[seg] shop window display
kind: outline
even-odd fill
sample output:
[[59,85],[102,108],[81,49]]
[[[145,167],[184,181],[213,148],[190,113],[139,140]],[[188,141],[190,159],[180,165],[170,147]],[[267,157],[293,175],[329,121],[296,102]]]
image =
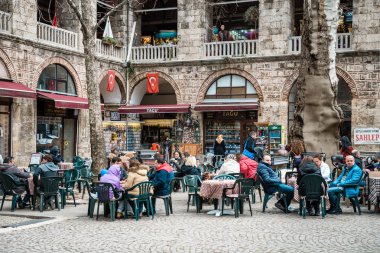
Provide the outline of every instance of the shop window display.
[[37,119],[37,152],[47,151],[51,149],[51,147],[56,146],[61,147],[61,144],[63,140],[62,135],[63,135],[62,130],[63,130],[62,119],[61,117],[50,117],[38,116]]

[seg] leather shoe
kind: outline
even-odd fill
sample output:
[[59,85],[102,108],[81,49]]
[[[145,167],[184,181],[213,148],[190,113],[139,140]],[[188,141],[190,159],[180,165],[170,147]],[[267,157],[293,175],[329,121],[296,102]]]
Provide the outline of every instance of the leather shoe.
[[285,213],[286,213],[284,206],[280,203],[276,202],[278,203],[275,203],[275,207],[276,207]]

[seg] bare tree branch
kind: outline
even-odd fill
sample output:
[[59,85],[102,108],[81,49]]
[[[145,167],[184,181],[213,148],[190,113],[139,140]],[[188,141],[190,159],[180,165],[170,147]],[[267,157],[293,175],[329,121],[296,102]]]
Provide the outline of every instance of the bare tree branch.
[[106,21],[107,18],[115,12],[119,8],[128,2],[130,0],[123,0],[122,2],[117,5],[105,14],[99,21],[93,29],[92,32],[94,32],[94,34],[97,28],[98,26],[99,28],[101,24]]
[[79,13],[79,9],[72,0],[66,0],[67,2],[74,11],[78,19],[81,24],[82,28],[82,30],[85,36],[89,36],[87,35],[91,33],[91,29],[90,31],[87,26],[84,22],[83,18],[80,12]]

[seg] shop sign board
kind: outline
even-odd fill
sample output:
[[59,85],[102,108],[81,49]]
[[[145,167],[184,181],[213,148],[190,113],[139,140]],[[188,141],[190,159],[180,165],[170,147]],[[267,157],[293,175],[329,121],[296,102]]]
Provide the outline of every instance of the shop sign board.
[[354,144],[365,144],[369,145],[374,144],[380,144],[380,129],[378,128],[357,128],[355,129],[354,130]]
[[110,114],[110,120],[113,121],[120,121],[121,119],[119,112],[117,112],[111,111]]
[[206,112],[204,113],[205,119],[211,119],[230,120],[244,120],[248,119],[256,121],[257,119],[257,111],[222,111],[220,112]]

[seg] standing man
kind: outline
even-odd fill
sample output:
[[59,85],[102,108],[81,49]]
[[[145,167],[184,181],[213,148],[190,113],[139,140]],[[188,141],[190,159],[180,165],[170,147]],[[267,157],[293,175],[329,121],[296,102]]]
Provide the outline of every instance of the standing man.
[[343,170],[339,177],[335,181],[330,184],[330,188],[328,189],[328,193],[330,201],[331,207],[326,213],[332,214],[341,213],[342,211],[337,205],[340,200],[337,195],[346,191],[346,197],[357,196],[359,192],[359,186],[355,187],[350,187],[345,189],[345,185],[352,184],[358,184],[361,180],[362,175],[362,171],[355,163],[355,159],[352,155],[346,156],[346,164],[343,168]]
[[286,208],[285,205],[284,200],[282,197],[275,205],[275,206],[284,212],[287,210],[293,198],[294,194],[294,189],[291,187],[282,183],[280,179],[273,170],[270,166],[271,164],[271,157],[268,155],[264,155],[263,160],[259,165],[257,173],[259,174],[262,180],[263,185],[270,184],[274,184],[278,187],[269,187],[267,190],[269,194],[273,194],[274,193],[279,189],[280,192],[286,194]]

